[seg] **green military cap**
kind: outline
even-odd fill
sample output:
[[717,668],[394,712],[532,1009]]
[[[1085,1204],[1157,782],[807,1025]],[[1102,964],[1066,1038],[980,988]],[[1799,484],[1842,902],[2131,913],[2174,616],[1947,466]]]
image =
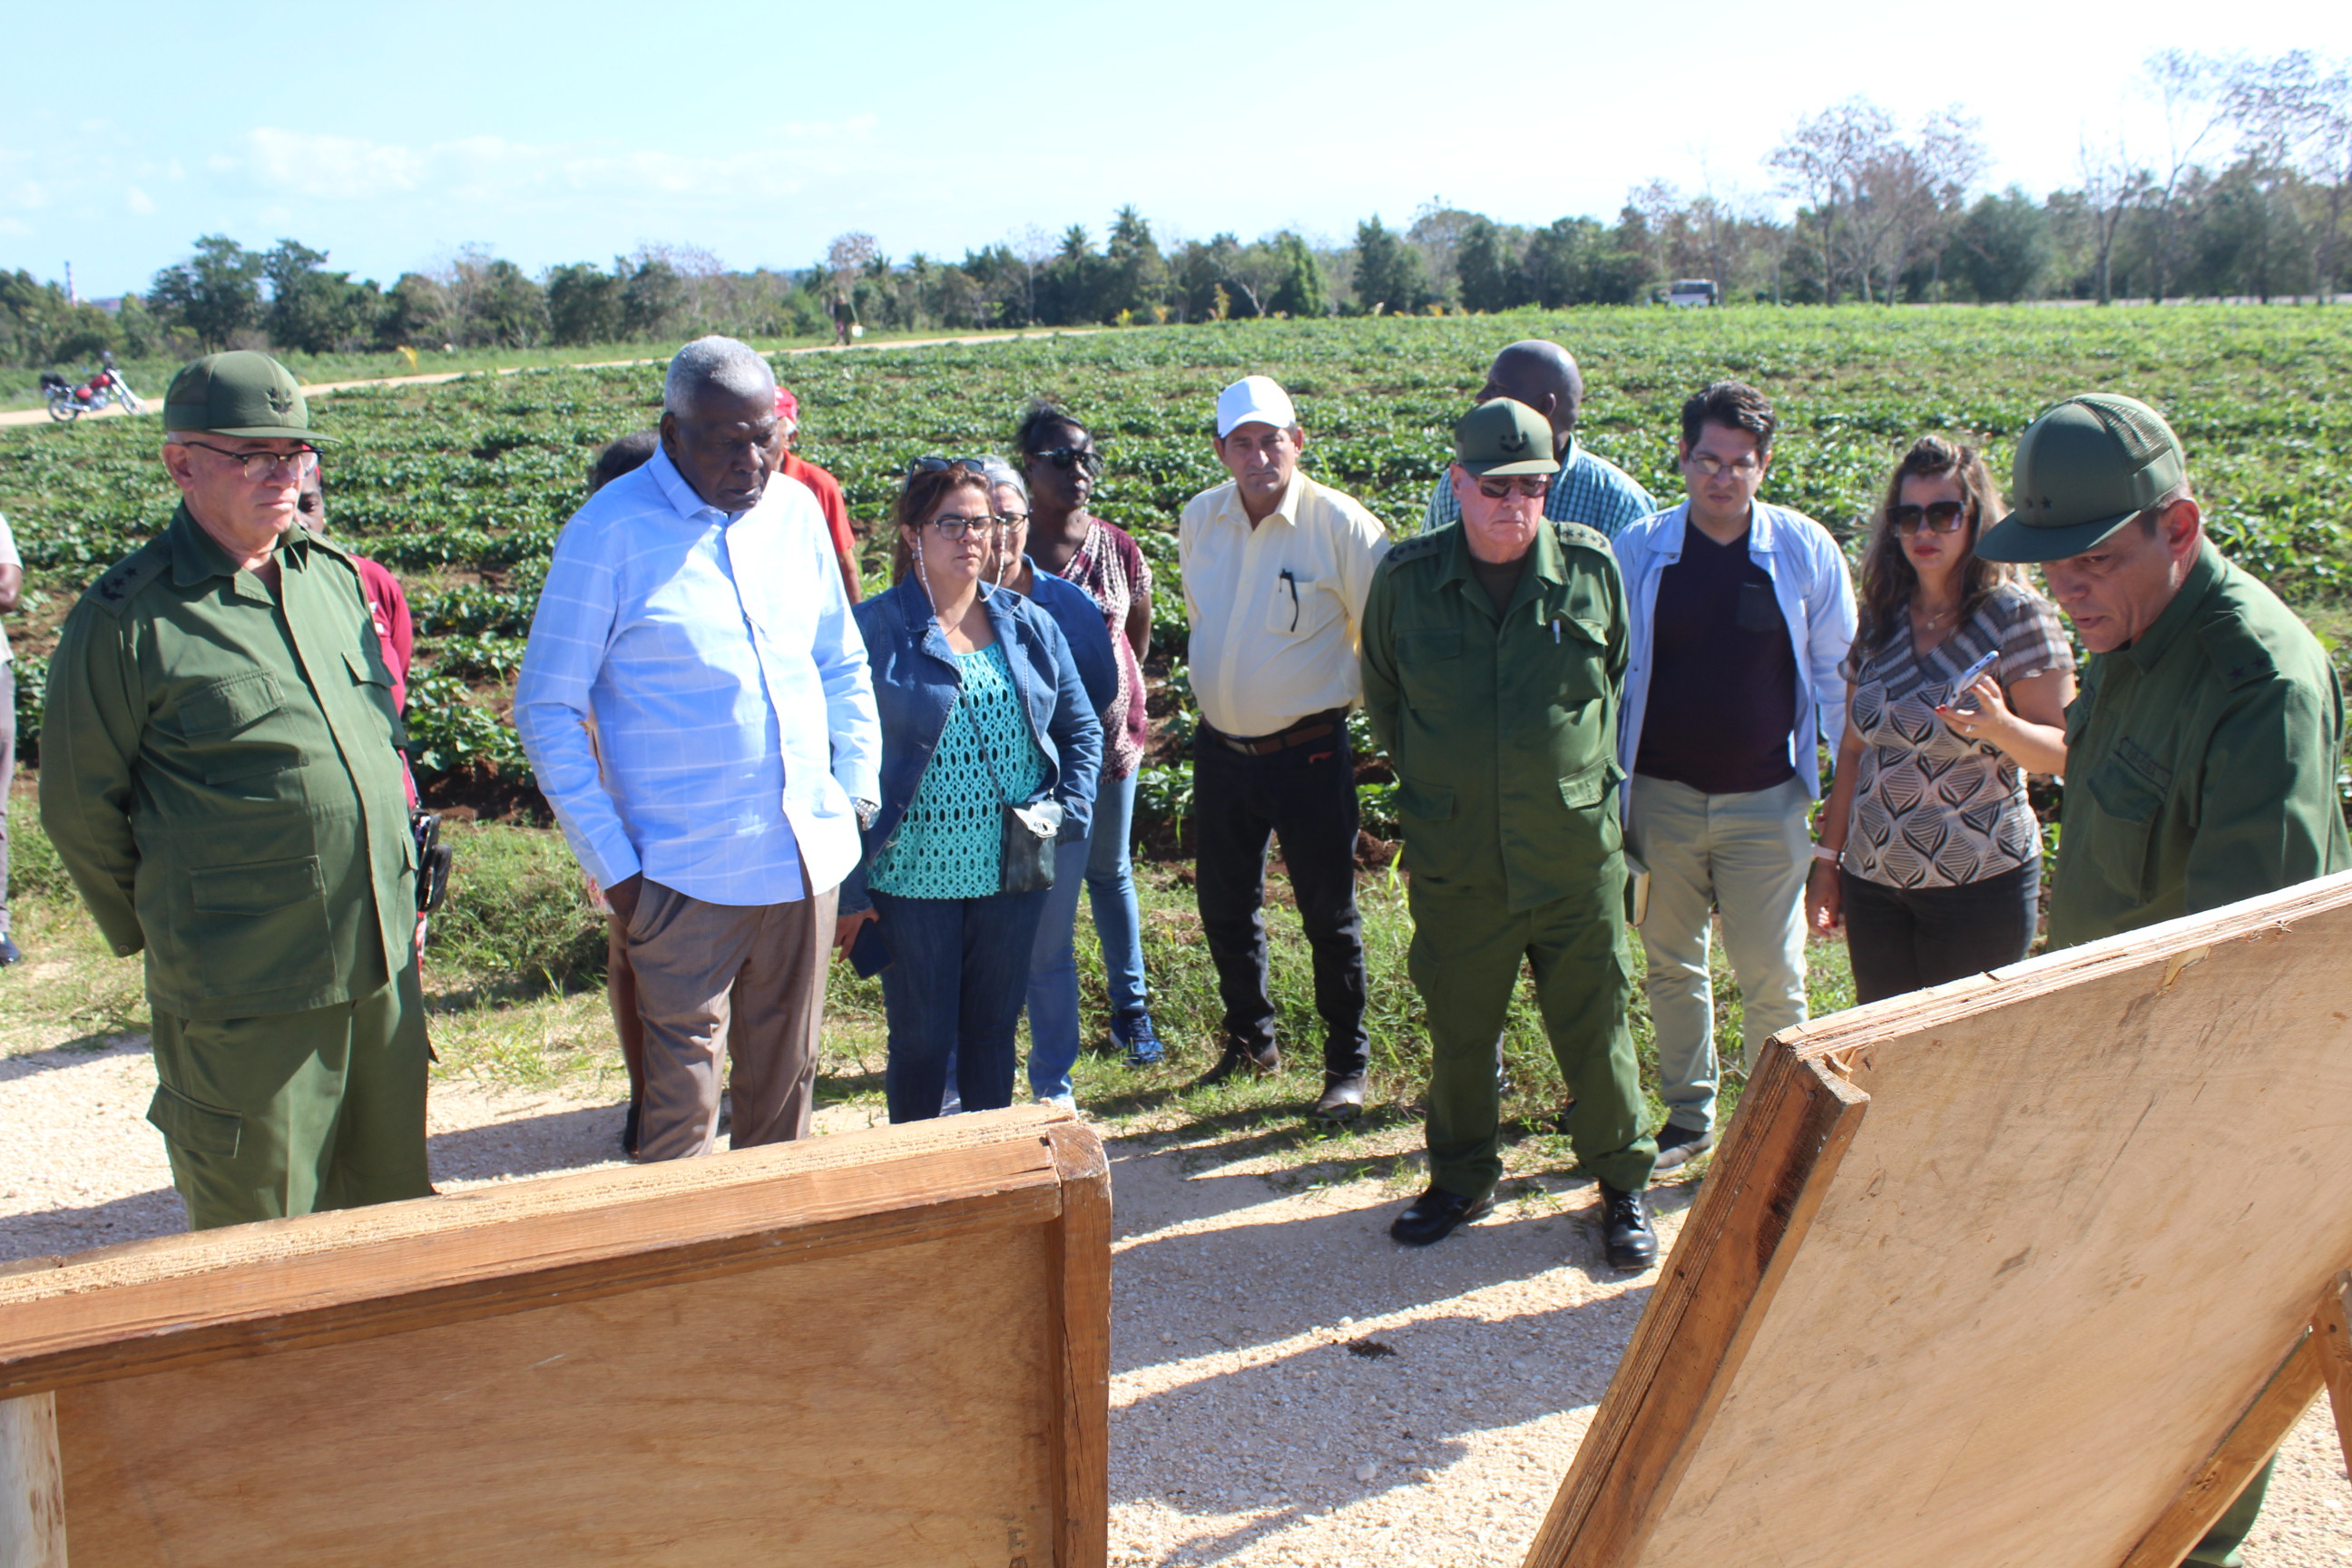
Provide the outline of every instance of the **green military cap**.
[[1551,427],[1545,417],[1525,405],[1507,398],[1494,398],[1477,405],[1455,426],[1455,462],[1475,477],[1554,473],[1559,469]]
[[323,439],[310,427],[306,402],[295,377],[272,357],[251,351],[236,351],[207,355],[188,364],[173,378],[166,394],[163,414],[165,430],[247,438],[295,438],[318,446]]
[[2186,481],[2185,458],[2178,437],[2159,413],[2136,399],[2116,394],[2090,393],[2070,398],[2043,412],[2021,437],[2012,468],[2012,511],[1977,542],[1975,553],[1992,562],[2045,563],[2083,553]]

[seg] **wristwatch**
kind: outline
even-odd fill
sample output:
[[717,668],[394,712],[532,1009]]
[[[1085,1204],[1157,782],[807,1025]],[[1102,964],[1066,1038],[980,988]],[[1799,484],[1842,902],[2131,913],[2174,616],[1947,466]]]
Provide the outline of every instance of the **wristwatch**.
[[879,812],[879,803],[863,799],[854,799],[853,807],[860,832],[870,830]]

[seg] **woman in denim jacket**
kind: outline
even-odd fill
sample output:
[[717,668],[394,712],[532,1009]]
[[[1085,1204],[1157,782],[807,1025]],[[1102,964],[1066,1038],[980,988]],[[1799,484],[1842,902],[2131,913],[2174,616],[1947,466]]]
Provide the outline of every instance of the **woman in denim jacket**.
[[1003,805],[1053,801],[1075,833],[1086,831],[1096,790],[1103,733],[1062,634],[1048,615],[1013,593],[982,584],[998,526],[980,460],[925,458],[913,465],[898,503],[897,522],[913,567],[895,587],[855,607],[871,666],[884,741],[880,807],[864,836],[864,858],[840,889],[838,942],[845,953],[867,921],[877,920],[890,962],[882,973],[888,1041],[886,1095],[893,1123],[938,1116],[951,1054],[964,1110],[1009,1106],[1014,1077],[1014,1038],[1045,891],[1002,892]]

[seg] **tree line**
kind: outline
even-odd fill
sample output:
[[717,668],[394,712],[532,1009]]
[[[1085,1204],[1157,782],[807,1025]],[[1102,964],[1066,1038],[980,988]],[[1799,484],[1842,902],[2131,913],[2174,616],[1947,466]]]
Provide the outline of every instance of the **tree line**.
[[1640,184],[1611,222],[1578,215],[1528,227],[1432,201],[1401,228],[1369,216],[1342,245],[1285,230],[1245,242],[1234,233],[1162,242],[1134,205],[1118,210],[1099,244],[1082,224],[1054,236],[1034,227],[949,261],[922,253],[894,259],[870,234],[843,234],[807,268],[729,271],[705,250],[651,245],[611,262],[554,265],[535,275],[478,246],[384,286],[330,268],[330,255],[289,237],[262,251],[215,234],[111,309],[71,300],[58,284],[0,271],[0,363],[39,365],[247,344],[305,353],[666,341],[709,331],[753,339],[823,334],[844,300],[866,326],[904,330],[1138,323],[1636,303],[1655,299],[1673,279],[1709,279],[1724,300],[1809,303],[2327,296],[2352,284],[2352,249],[2341,242],[2352,178],[2352,68],[2304,50],[2263,59],[2170,51],[2150,55],[2135,79],[2159,127],[2146,146],[2084,133],[2072,184],[2037,198],[2021,188],[1981,189],[1988,159],[1974,121],[1957,104],[1906,127],[1869,99],[1853,98],[1800,120],[1766,158],[1769,192]]

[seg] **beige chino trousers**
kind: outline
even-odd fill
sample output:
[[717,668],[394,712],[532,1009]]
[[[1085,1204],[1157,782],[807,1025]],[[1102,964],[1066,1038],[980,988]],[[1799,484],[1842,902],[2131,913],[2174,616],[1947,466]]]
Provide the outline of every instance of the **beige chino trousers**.
[[836,889],[796,901],[749,907],[708,903],[647,880],[624,934],[645,1034],[645,1084],[637,1158],[647,1163],[710,1153],[715,1142],[719,1107],[719,1061],[727,1058],[732,1106],[731,1148],[742,1149],[806,1137],[810,1130],[825,975],[835,917]]

